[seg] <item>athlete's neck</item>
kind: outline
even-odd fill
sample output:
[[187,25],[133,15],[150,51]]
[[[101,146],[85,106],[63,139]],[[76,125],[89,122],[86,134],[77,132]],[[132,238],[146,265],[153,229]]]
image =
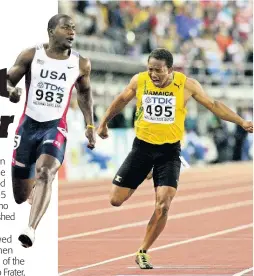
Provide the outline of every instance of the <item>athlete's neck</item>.
[[160,87],[160,88],[164,88],[171,84],[173,80],[174,76],[173,71],[172,74],[171,72],[169,76],[165,81]]
[[64,47],[55,44],[50,41],[49,42],[46,47],[46,51],[51,54],[58,56],[63,56],[68,57],[69,55],[69,53],[70,49],[62,48]]

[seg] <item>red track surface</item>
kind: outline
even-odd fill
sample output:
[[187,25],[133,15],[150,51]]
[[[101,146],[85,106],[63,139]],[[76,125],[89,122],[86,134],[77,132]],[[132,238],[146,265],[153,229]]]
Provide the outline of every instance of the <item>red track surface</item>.
[[[79,183],[62,183],[59,187],[59,275],[86,276],[101,276],[150,275],[154,276],[167,275],[232,275],[253,267],[252,258],[252,163],[241,163],[190,169],[181,175],[178,192],[171,206],[169,220],[165,229],[159,238],[154,244],[150,253],[155,270],[141,270],[136,267],[133,256],[140,244],[144,235],[147,222],[152,214],[154,206],[154,194],[152,181],[145,181],[129,200],[120,208],[111,207],[108,201],[108,196],[111,184],[111,180]],[[252,271],[241,275],[253,275]]]

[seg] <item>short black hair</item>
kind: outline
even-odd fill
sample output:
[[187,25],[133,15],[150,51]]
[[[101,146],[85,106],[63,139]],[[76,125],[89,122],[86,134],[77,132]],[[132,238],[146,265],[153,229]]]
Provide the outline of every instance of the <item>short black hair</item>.
[[51,18],[50,19],[48,22],[48,29],[47,27],[48,31],[50,29],[55,29],[58,24],[60,20],[60,19],[64,18],[71,19],[71,17],[65,14],[57,14],[55,15]]
[[173,56],[170,51],[166,50],[168,49],[160,48],[156,48],[158,49],[153,50],[150,54],[148,58],[148,60],[149,62],[150,58],[154,58],[160,60],[165,60],[167,67],[170,68],[173,66]]

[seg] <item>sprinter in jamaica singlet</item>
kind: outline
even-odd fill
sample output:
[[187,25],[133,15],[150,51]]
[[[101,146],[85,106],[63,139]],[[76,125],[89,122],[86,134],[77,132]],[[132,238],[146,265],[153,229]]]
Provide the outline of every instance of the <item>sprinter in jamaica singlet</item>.
[[165,49],[156,49],[149,54],[148,63],[148,70],[135,75],[125,89],[113,102],[106,112],[98,129],[99,136],[104,139],[108,137],[108,132],[107,123],[117,114],[136,96],[137,102],[137,107],[135,125],[136,138],[134,139],[133,148],[114,177],[111,194],[111,204],[114,206],[119,206],[130,197],[137,188],[143,181],[153,167],[153,175],[156,197],[155,209],[147,228],[144,239],[136,255],[136,262],[141,269],[149,269],[153,268],[148,256],[147,251],[158,237],[164,228],[168,217],[168,211],[171,203],[176,193],[180,170],[181,163],[180,158],[180,142],[183,137],[184,131],[184,124],[186,113],[186,104],[189,99],[193,98],[220,118],[224,120],[232,122],[239,125],[248,132],[253,132],[253,123],[246,121],[239,116],[222,103],[209,97],[204,91],[199,82],[194,79],[188,78],[183,74],[173,70],[173,57],[171,53]]

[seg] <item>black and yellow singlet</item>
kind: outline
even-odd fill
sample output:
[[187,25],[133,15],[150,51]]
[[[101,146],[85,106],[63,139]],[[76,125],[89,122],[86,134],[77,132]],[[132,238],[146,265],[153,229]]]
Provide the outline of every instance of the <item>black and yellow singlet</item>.
[[155,86],[151,80],[147,72],[140,72],[138,78],[138,86],[136,96],[137,100],[136,107],[135,130],[137,138],[146,142],[153,144],[175,143],[182,140],[184,132],[184,122],[187,111],[184,105],[184,87],[186,79],[185,75],[179,72],[174,71],[173,76],[173,80],[167,87],[161,88]]

